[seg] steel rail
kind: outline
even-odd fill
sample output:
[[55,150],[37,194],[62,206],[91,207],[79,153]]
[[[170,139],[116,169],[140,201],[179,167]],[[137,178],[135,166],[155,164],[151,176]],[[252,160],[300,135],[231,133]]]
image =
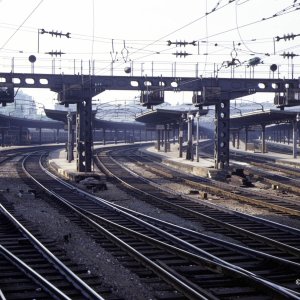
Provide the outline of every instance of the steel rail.
[[[167,201],[157,197],[137,188],[132,186],[120,178],[114,175],[102,164],[103,169],[104,169],[112,176],[129,188],[135,191],[151,197],[159,201],[175,208],[178,210],[184,211],[192,215],[196,216],[224,227],[252,238],[276,247],[293,255],[300,258],[300,249],[287,245],[269,238],[250,231],[225,222],[220,221],[214,218],[201,213]],[[165,186],[164,189],[159,185],[147,179],[143,178],[139,175],[126,167],[122,165],[118,162],[115,159],[111,158],[114,162],[137,178],[161,190],[166,190]],[[239,212],[236,214],[248,219],[249,219],[249,216]],[[220,210],[220,208],[213,204],[207,206]],[[179,194],[173,191],[174,190],[169,190],[169,192],[175,195]],[[270,222],[266,220],[262,219],[266,223],[272,224],[276,222]],[[250,216],[254,221],[255,219],[260,220],[256,217]],[[286,229],[290,229],[287,225],[282,227]],[[224,209],[226,211],[232,214],[234,212]],[[183,198],[187,198],[189,197],[180,195]],[[296,231],[300,235],[300,231]],[[291,230],[295,231],[292,227]]]
[[[279,290],[283,289],[289,293],[300,296],[300,294],[278,285],[270,282],[260,277],[253,273],[241,268],[231,264],[208,253],[168,233],[167,232],[167,236],[173,241],[178,242],[182,245],[183,244],[196,253],[200,257],[203,259],[208,259],[210,263],[215,262],[219,266],[230,269],[231,271],[239,273],[241,277],[247,276],[247,279],[250,278],[260,284],[266,285],[276,290],[279,289]],[[46,188],[47,192],[58,198],[65,203],[66,202],[70,205],[76,208],[77,210],[83,212],[82,217],[88,214],[94,217],[103,221],[108,222],[115,227],[120,228],[124,231],[129,232],[149,241],[149,240],[156,243],[165,245],[164,243],[155,240],[149,237],[126,228],[113,222],[107,220],[101,217],[79,207],[71,203],[67,200],[60,196],[56,193],[52,191],[43,186],[44,190]],[[96,197],[77,188],[72,185],[65,182],[55,175],[45,169],[40,160],[40,166],[43,170],[46,173],[54,179],[58,181],[62,184],[66,186],[73,191],[75,191],[97,201],[100,201],[111,207],[113,207],[108,202],[98,197]],[[153,230],[162,234],[166,235],[166,232],[131,215],[115,206],[115,210],[117,209],[118,213],[122,213],[139,223],[142,223],[143,226],[149,227]],[[299,264],[288,262],[292,267],[298,266],[299,268]],[[176,251],[185,251],[180,249]],[[271,255],[266,257],[271,258]],[[281,260],[282,263],[286,260]],[[39,182],[35,179],[36,183]],[[42,185],[39,183],[40,187]]]
[[[88,285],[73,272],[67,267],[55,256],[40,242],[16,219],[0,204],[0,209],[7,218],[11,220],[15,225],[32,243],[36,248],[46,259],[52,263],[54,267],[58,269],[66,278],[69,281],[84,295],[89,299],[105,300],[101,296]],[[25,169],[22,170],[26,173]],[[21,166],[24,168],[24,165]]]
[[[272,259],[280,263],[288,264],[292,267],[300,268],[300,264],[272,255],[266,253],[222,240],[182,227],[152,217],[132,210],[110,202],[102,198],[98,197],[78,188],[71,184],[63,180],[49,171],[40,164],[44,171],[46,173],[53,178],[68,188],[72,191],[76,191],[78,194],[82,194],[87,197],[98,203],[104,204],[109,207],[114,208],[121,212],[125,213],[128,218],[132,219],[136,222],[151,227],[152,230],[158,231],[158,228],[154,226],[151,226],[140,219],[143,218],[166,227],[174,229],[178,229],[183,232],[189,233],[196,237],[200,237],[205,239],[228,247],[235,250],[238,249],[245,251],[254,256],[259,256],[262,258]],[[219,259],[208,253],[202,250],[201,255],[207,255],[212,259]],[[177,238],[172,235],[168,235],[178,241],[182,242],[183,241]],[[190,248],[195,248],[192,244]],[[196,248],[197,252],[200,248]],[[134,219],[132,215],[136,216]]]
[[[202,180],[208,183],[202,183],[187,178],[183,178],[182,181],[191,186],[195,188],[199,188],[207,192],[220,196],[226,196],[237,201],[244,202],[275,210],[279,212],[287,213],[293,216],[300,217],[300,206],[297,204],[297,209],[289,207],[274,203],[273,204],[274,200],[278,202],[279,199],[271,199],[268,202],[253,198],[251,192],[247,191],[235,186],[231,188],[238,191],[241,193],[237,194],[227,190],[230,184],[226,184],[226,186],[222,183],[215,184],[213,179]],[[142,162],[137,162],[143,166],[151,171],[156,173],[160,173],[160,171],[154,167],[148,166]],[[296,191],[300,192],[300,190],[296,187],[285,185],[287,184],[280,183],[280,185],[288,190]],[[264,177],[264,181],[272,183],[278,183],[278,182],[270,180]],[[165,175],[166,171],[161,171],[163,176],[169,177],[169,175]],[[281,202],[285,202],[287,204],[292,204],[284,200],[280,199]],[[259,192],[259,195],[266,197],[267,196]],[[156,162],[156,164],[161,165],[160,163]],[[173,179],[175,177],[171,175]]]
[[[38,180],[33,177],[25,170],[27,175],[37,184],[45,190],[48,194],[53,196],[66,205],[66,206],[92,225],[96,229],[101,231],[107,238],[115,243],[120,247],[129,253],[145,266],[150,268],[154,273],[177,289],[190,299],[216,300],[218,299],[208,292],[203,289],[198,288],[198,290],[193,289],[185,283],[181,281],[175,276],[169,272],[165,270],[162,266],[152,261],[119,238],[114,235],[108,230],[98,224],[94,221],[87,217],[84,213],[85,211],[81,208],[76,206],[53,191],[43,186]],[[119,226],[117,223],[113,225]],[[127,228],[121,227],[125,230]],[[75,190],[74,186],[72,190]],[[23,163],[24,166],[25,159]],[[108,222],[113,223],[106,220]]]
[[[46,291],[55,299],[60,300],[71,300],[71,298],[70,298],[61,291],[50,282],[33,269],[20,259],[2,245],[0,245],[0,253],[9,261],[20,270],[28,277],[32,279],[35,283],[42,287]],[[1,295],[0,298],[1,300]]]
[[[246,217],[248,219],[256,220],[265,224],[269,224],[280,229],[284,228],[290,232],[294,232],[296,234],[300,235],[300,230],[287,226],[286,225],[277,223],[273,221],[264,219],[256,216],[248,215],[245,214],[241,212],[235,211],[234,210],[234,214],[238,215],[242,217]],[[203,200],[207,206],[212,208],[219,209],[219,206],[209,202],[207,202]],[[184,198],[193,200],[193,198],[189,197],[190,196],[180,194],[181,197]],[[210,183],[214,181],[210,179],[206,179],[200,178],[205,182]],[[176,193],[172,190],[168,189],[169,193],[176,195],[178,195],[178,193]],[[229,213],[233,213],[233,212],[228,209],[224,208],[222,208],[223,210],[228,212]],[[123,167],[120,163],[115,160],[116,163]],[[161,165],[161,163],[155,162],[153,162],[159,165]],[[222,196],[224,195],[223,190],[221,190]],[[193,178],[194,176],[192,175],[188,175]],[[238,187],[237,190],[241,190]],[[155,187],[159,187],[159,184],[158,186]]]
[[7,300],[3,293],[1,289],[0,290],[0,300]]
[[196,238],[200,238],[208,241],[209,242],[217,244],[235,251],[238,250],[245,252],[254,257],[258,257],[269,260],[275,262],[279,264],[288,265],[293,268],[300,268],[300,263],[295,262],[284,259],[261,251],[253,249],[240,245],[236,244],[210,236],[204,234],[199,232],[170,223],[141,213],[121,206],[114,203],[111,203],[107,201],[98,197],[91,195],[91,196],[100,201],[108,202],[108,204],[117,208],[121,210],[137,216],[138,220],[143,219],[148,220],[152,224],[153,222],[156,226],[160,225],[159,226],[173,230],[176,230],[183,233],[186,233]]

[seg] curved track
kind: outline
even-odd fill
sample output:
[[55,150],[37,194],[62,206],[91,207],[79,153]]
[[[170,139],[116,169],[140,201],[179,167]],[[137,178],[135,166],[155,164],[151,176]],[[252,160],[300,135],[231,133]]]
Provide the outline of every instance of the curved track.
[[[260,208],[265,208],[280,215],[292,216],[292,217],[300,219],[300,202],[282,194],[280,196],[256,189],[254,190],[225,182],[208,179],[195,176],[185,175],[177,171],[159,163],[154,164],[155,159],[153,156],[147,157],[146,155],[134,154],[134,150],[130,150],[126,155],[128,161],[136,162],[145,169],[157,174],[171,179],[194,188],[207,192],[213,195],[224,197],[244,203],[256,206]],[[293,181],[289,178],[285,177],[285,178],[269,173],[267,175],[262,163],[260,172],[257,168],[251,168],[254,173],[259,174],[263,177],[263,181],[267,181],[268,177],[273,178],[281,179],[281,181],[275,181],[280,186],[285,186],[285,182],[289,182],[290,190],[298,190],[300,193],[300,189],[292,185]],[[250,170],[250,168],[243,166],[243,169]],[[248,158],[247,162],[249,163],[252,159]],[[121,155],[115,154],[116,158]]]
[[[265,182],[271,185],[277,186],[279,191],[287,192],[281,196],[283,202],[289,200],[292,206],[293,202],[288,199],[289,193],[294,194],[300,197],[300,165],[291,161],[287,161],[270,159],[260,156],[255,157],[251,155],[243,155],[236,152],[235,157],[238,161],[247,163],[244,167],[245,171],[252,176],[255,176]],[[296,209],[299,210],[300,204],[299,197],[294,202],[294,205],[296,205]],[[287,200],[283,200],[284,197]]]
[[[214,205],[193,200],[186,196],[173,194],[168,194],[167,191],[163,191],[159,186],[152,183],[148,180],[144,180],[138,175],[127,169],[125,169],[114,159],[107,155],[107,151],[100,153],[99,158],[107,173],[114,176],[125,185],[141,195],[143,194],[149,196],[142,199],[154,204],[162,208],[194,221],[201,221],[208,230],[228,235],[238,240],[251,247],[253,246],[253,240],[262,240],[262,248],[270,245],[270,253],[275,252],[274,248],[281,249],[286,248],[285,252],[295,255],[294,260],[298,260],[300,246],[299,237],[300,231],[276,223],[223,209]],[[259,248],[259,245],[254,246]]]
[[[1,230],[0,243],[0,261],[1,267],[0,282],[0,286],[4,299],[80,299],[84,298],[91,299],[104,299],[98,294],[65,265],[72,263],[65,258],[63,264],[56,256],[59,251],[53,245],[53,241],[48,239],[43,241],[46,247],[40,242],[19,222],[1,205],[0,208],[0,226]],[[81,277],[93,285],[94,280],[92,277],[84,276],[84,270],[81,270]],[[5,200],[1,198],[1,203],[13,210]],[[59,253],[60,257],[63,258],[63,253]],[[56,255],[52,254],[56,251]]]
[[[2,190],[0,198],[0,299],[12,300],[17,299],[105,299],[98,293],[99,291],[109,299],[118,299],[111,296],[111,290],[102,288],[97,277],[88,274],[85,267],[76,265],[68,258],[63,250],[58,247],[54,237],[52,238],[42,236],[39,231],[33,223],[26,221],[18,214],[16,214],[13,204],[5,198]],[[35,147],[19,149],[10,149],[8,152],[2,151],[0,160],[2,172],[10,174],[12,166],[16,163],[9,161],[17,156],[21,156],[30,151],[35,151],[39,148],[46,149],[56,149],[56,147]],[[6,190],[6,193],[15,193],[12,191]]]
[[[49,193],[70,209],[93,228],[93,234],[101,244],[107,244],[106,238],[109,242],[109,247],[113,245],[118,249],[111,250],[123,258],[129,256],[137,262],[125,260],[129,266],[133,266],[140,275],[145,273],[155,282],[157,277],[165,282],[165,287],[170,299],[180,292],[188,298],[195,299],[227,299],[228,294],[237,297],[255,295],[259,298],[268,299],[270,294],[275,294],[285,297],[297,298],[296,291],[290,291],[290,286],[284,287],[273,282],[276,276],[270,277],[270,281],[243,269],[235,266],[208,254],[208,253],[164,231],[152,226],[148,223],[111,206],[97,198],[85,194],[85,198],[79,195],[80,191],[71,186],[64,184],[60,181],[53,181],[53,177],[37,168],[37,157],[33,156],[27,159],[24,165],[28,173],[35,178],[36,183],[48,188]],[[298,265],[274,258],[261,256],[257,263],[262,259],[272,259],[278,265],[287,263],[292,269]],[[285,283],[289,282],[292,278],[291,274],[286,274]]]

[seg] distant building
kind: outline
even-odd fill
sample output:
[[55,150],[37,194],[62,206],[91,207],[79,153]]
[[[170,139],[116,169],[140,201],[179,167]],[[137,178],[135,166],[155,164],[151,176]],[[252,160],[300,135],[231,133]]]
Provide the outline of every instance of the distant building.
[[37,104],[33,99],[33,97],[26,94],[21,90],[18,90],[18,91],[15,97],[15,101],[13,103],[9,103],[5,106],[0,107],[0,114],[10,115],[16,117],[22,118],[26,117],[31,118],[36,118],[36,116],[40,115],[39,108],[38,110]]

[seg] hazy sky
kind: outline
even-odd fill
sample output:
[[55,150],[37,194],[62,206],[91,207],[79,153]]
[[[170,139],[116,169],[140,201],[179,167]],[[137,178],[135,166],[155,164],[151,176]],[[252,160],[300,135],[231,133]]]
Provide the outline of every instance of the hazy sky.
[[[293,40],[275,39],[288,34],[300,34],[300,0],[188,0],[184,1],[174,0],[153,0],[149,1],[133,0],[88,0],[84,1],[74,0],[0,0],[0,68],[5,71],[11,71],[12,57],[14,57],[14,72],[31,72],[31,66],[27,59],[29,55],[36,55],[35,71],[42,67],[44,73],[51,73],[54,67],[56,73],[64,72],[69,73],[79,72],[83,60],[83,67],[88,72],[88,60],[95,60],[95,75],[110,75],[113,60],[114,74],[124,75],[124,67],[132,65],[135,75],[160,75],[171,76],[176,71],[176,75],[195,76],[197,63],[198,76],[212,76],[214,71],[219,70],[221,75],[230,76],[230,68],[226,68],[227,62],[235,59],[240,66],[235,69],[235,77],[244,76],[249,70],[246,66],[249,59],[259,57],[263,62],[255,71],[258,76],[268,76],[270,64],[277,63],[280,67],[280,76],[290,77],[291,73],[291,60],[284,59],[282,53],[289,52],[300,54],[299,44],[300,36]],[[110,93],[106,92],[98,97],[108,99],[132,97],[132,93]],[[178,99],[190,102],[188,93],[176,94],[168,93],[167,100]],[[38,102],[55,96],[50,93],[45,94],[30,90]],[[53,37],[49,34],[41,34],[41,30],[68,33],[71,38],[61,37]],[[172,42],[181,41],[194,42],[195,46],[177,47],[173,44],[168,46],[168,39]],[[299,77],[299,57],[294,57],[295,77]],[[61,57],[52,57],[45,52],[60,51],[65,53]],[[185,57],[175,56],[175,52],[192,54]]]

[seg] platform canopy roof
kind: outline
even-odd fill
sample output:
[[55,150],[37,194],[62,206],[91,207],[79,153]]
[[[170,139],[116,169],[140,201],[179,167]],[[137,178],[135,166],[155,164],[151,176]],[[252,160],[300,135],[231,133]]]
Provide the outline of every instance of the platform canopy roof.
[[231,116],[230,119],[230,129],[234,129],[242,128],[248,126],[266,125],[264,126],[284,123],[289,123],[295,121],[299,118],[300,112],[296,111],[273,110],[268,110],[264,111],[257,111]]
[[[62,110],[56,110],[48,109],[44,109],[45,113],[47,117],[54,120],[64,122],[66,125],[67,121],[67,117],[68,111]],[[75,122],[76,118],[76,113],[75,111],[71,111],[71,114],[73,122]],[[96,111],[93,111],[92,114],[94,120],[96,113]]]
[[63,128],[63,123],[55,121],[49,120],[40,120],[27,118],[23,118],[4,115],[0,113],[0,128],[6,128],[17,127],[22,128],[20,127],[29,128],[42,128],[55,129],[59,129]]
[[141,129],[145,128],[145,124],[138,122],[133,121],[129,122],[125,121],[111,121],[95,118],[94,123],[95,128],[110,129],[128,130],[133,129]]
[[[133,121],[134,122],[128,122],[112,121],[114,120],[109,121],[96,118],[96,115],[97,111],[93,109],[92,114],[92,121],[93,125],[95,128],[108,129],[140,129],[144,127],[145,125],[141,123]],[[55,120],[64,122],[66,125],[67,121],[67,115],[68,111],[57,110],[45,109],[45,114],[46,112],[47,117]],[[75,123],[76,121],[76,112],[72,110],[71,114],[72,118],[72,122]]]
[[185,110],[171,109],[167,109],[157,108],[157,109],[149,111],[146,112],[140,115],[135,118],[136,121],[141,122],[152,125],[158,125],[171,124],[178,123],[180,119],[184,118],[188,114],[192,114],[195,116],[198,111],[201,115],[206,115],[208,112],[208,110],[202,109],[201,110],[197,109]]

